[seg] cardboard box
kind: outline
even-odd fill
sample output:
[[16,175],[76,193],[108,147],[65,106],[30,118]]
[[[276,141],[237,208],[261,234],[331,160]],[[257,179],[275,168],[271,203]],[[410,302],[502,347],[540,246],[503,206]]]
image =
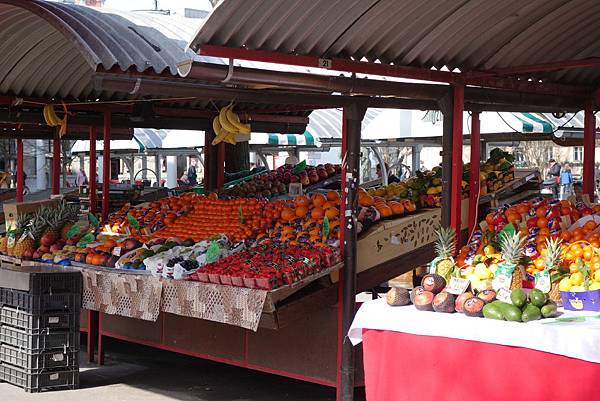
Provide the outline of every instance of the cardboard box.
[[39,209],[43,206],[50,205],[56,205],[60,199],[48,199],[39,201],[4,203],[3,208],[7,228],[15,225],[17,216],[21,214],[33,213]]

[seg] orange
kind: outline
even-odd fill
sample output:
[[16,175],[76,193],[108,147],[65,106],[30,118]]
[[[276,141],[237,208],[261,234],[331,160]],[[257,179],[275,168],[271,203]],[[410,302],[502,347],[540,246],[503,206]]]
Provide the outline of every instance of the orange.
[[537,224],[538,228],[544,228],[548,226],[548,219],[544,217],[538,217]]
[[360,206],[369,207],[367,206],[372,206],[374,203],[374,198],[368,194],[361,191],[358,195],[358,202]]
[[334,204],[339,204],[340,202],[340,197],[337,191],[329,191],[326,196],[328,201],[334,202]]
[[381,205],[383,206],[378,206],[377,209],[379,212],[381,216],[381,218],[384,218],[392,216],[393,213],[391,208],[390,207],[386,205]]
[[319,193],[316,193],[312,195],[312,201],[315,207],[321,207],[327,200],[327,198],[323,195]]
[[595,221],[591,220],[584,224],[584,228],[590,231],[594,230],[595,229],[597,225],[596,225]]
[[295,212],[290,208],[284,208],[281,213],[281,219],[285,221],[289,221],[293,220],[296,216]]
[[516,212],[522,215],[523,214],[527,214],[529,211],[529,205],[525,204],[520,204],[516,206]]
[[316,220],[320,220],[322,219],[324,215],[324,211],[323,209],[319,207],[316,207],[312,209],[311,213],[311,217]]
[[573,263],[569,264],[569,273],[571,273],[571,274],[579,271],[579,270],[576,263]]
[[539,207],[536,212],[536,216],[539,218],[544,217],[546,216],[547,208],[545,207]]
[[487,215],[485,219],[487,223],[489,226],[493,226],[494,225],[493,222],[494,218],[492,214],[491,213]]
[[311,201],[307,196],[301,195],[299,196],[298,196],[294,199],[294,203],[298,206],[309,206]]
[[539,257],[535,259],[534,262],[533,261],[535,267],[539,270],[543,270],[544,268],[544,261],[542,257]]
[[388,206],[390,206],[394,215],[403,215],[405,211],[404,207],[401,203],[393,201],[389,202],[388,201]]
[[325,214],[328,218],[329,220],[338,219],[339,217],[339,211],[337,208],[333,207],[326,209]]
[[540,229],[538,235],[549,236],[550,236],[550,232],[549,228],[545,227],[544,227]]
[[583,255],[583,249],[578,245],[576,245],[571,248],[571,249],[575,258],[581,258]]
[[309,210],[307,206],[303,205],[298,205],[295,210],[295,214],[297,217],[304,218],[307,214]]

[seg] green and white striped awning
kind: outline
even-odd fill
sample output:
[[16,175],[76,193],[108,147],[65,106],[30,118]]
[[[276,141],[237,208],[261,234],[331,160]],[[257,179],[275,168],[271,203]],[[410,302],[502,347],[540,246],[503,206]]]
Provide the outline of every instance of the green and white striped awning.
[[290,134],[278,134],[256,133],[252,133],[250,143],[252,145],[261,145],[284,146],[310,146],[321,147],[321,142],[306,130],[302,135]]
[[521,131],[524,133],[553,133],[556,127],[548,120],[547,120],[543,114],[523,113],[512,113],[515,118],[520,122],[521,126]]

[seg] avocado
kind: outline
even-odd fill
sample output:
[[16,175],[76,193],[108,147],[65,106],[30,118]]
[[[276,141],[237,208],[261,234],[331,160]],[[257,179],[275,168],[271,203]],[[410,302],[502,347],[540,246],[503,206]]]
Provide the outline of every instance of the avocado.
[[514,305],[505,302],[501,302],[498,306],[498,308],[502,314],[505,320],[510,321],[516,321],[520,322],[521,320],[522,314],[520,309]]
[[526,304],[527,300],[527,296],[526,294],[521,288],[517,288],[517,289],[512,290],[510,297],[512,304],[518,308],[522,307]]
[[535,307],[540,308],[546,304],[547,298],[545,294],[541,291],[538,289],[532,289],[529,294],[529,299],[532,305],[537,306]]
[[541,308],[541,313],[544,318],[549,318],[558,316],[558,312],[556,303],[552,302],[553,303],[548,303]]
[[489,303],[491,304],[486,304],[483,308],[483,314],[485,318],[493,319],[498,320],[504,320],[504,317],[499,308],[498,304],[493,304]]
[[521,320],[524,322],[527,322],[541,319],[541,313],[540,309],[536,306],[532,304],[527,304],[522,314]]

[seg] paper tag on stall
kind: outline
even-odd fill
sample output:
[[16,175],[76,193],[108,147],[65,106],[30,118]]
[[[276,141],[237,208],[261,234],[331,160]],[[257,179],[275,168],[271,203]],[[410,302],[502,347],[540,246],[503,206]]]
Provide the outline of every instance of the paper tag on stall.
[[505,263],[499,263],[495,275],[492,281],[492,286],[495,291],[497,291],[501,288],[510,288],[512,280],[512,275],[516,266],[511,264]]
[[562,230],[565,231],[571,226],[570,219],[568,216],[561,216],[561,221],[560,225]]
[[502,287],[497,291],[496,298],[497,299],[504,302],[508,303],[512,303],[510,296],[512,292],[508,289],[504,287]]
[[114,247],[112,253],[115,256],[121,256],[122,248],[120,247]]
[[549,293],[551,288],[551,281],[550,274],[547,270],[543,270],[534,274],[535,284],[535,288],[545,293]]
[[484,220],[480,222],[480,227],[482,232],[486,232],[487,231],[489,227],[488,223]]
[[450,281],[445,290],[449,293],[456,295],[459,295],[465,292],[469,286],[471,282],[467,279],[452,277]]

